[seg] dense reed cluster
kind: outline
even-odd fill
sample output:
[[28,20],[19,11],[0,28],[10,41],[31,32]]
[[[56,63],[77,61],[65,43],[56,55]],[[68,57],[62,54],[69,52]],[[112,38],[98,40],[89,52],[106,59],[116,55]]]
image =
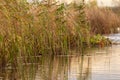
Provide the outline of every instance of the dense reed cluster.
[[96,6],[92,7],[89,7],[86,9],[86,13],[88,18],[90,22],[91,28],[91,32],[90,30],[91,34],[108,34],[117,32],[117,28],[119,28],[120,26],[120,17],[117,13],[116,15],[117,11],[115,9],[109,8],[100,8]]
[[29,3],[23,0],[3,0],[5,1],[1,1],[0,8],[0,19],[1,17],[0,24],[0,65],[2,65],[2,67],[6,66],[6,63],[17,63],[17,58],[24,57],[38,56],[44,54],[67,54],[70,49],[74,47],[75,47],[79,50],[82,48],[83,44],[83,42],[89,43],[89,27],[85,18],[84,6],[85,5],[81,4],[78,6],[72,5],[67,7],[63,4],[59,5],[53,4],[36,3]]
[[[45,54],[50,55],[63,55],[68,54],[70,50],[75,48],[76,50],[81,51],[82,51],[84,45],[86,46],[90,46],[90,42],[94,44],[96,43],[96,40],[99,44],[102,40],[106,40],[98,34],[109,33],[114,32],[114,31],[118,26],[119,20],[117,15],[116,15],[111,11],[106,9],[92,8],[86,8],[84,4],[81,3],[80,5],[72,4],[69,5],[52,3],[53,4],[48,4],[44,2],[41,3],[37,2],[29,3],[25,0],[1,0],[0,7],[0,59],[0,72],[4,72],[3,73],[1,76],[3,76],[5,71],[4,71],[6,66],[12,68],[13,72],[17,72],[17,68],[22,69],[22,68],[21,64],[31,62],[29,63],[35,62],[36,58],[34,58]],[[22,76],[22,73],[19,74]],[[97,34],[97,36],[93,35]]]

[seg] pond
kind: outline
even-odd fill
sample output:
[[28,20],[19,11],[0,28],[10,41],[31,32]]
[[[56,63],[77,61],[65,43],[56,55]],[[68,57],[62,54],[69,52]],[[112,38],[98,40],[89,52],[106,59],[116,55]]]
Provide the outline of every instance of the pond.
[[[85,51],[84,50],[84,55],[80,55],[75,51],[71,51],[71,53],[75,53],[75,55],[67,55],[49,56],[41,56],[37,58],[37,61],[33,61],[33,63],[29,62],[30,63],[21,63],[16,65],[20,67],[13,68],[9,67],[9,64],[8,67],[2,68],[2,69],[0,73],[0,80],[120,80],[120,45],[113,45],[109,47],[100,48],[96,48],[88,49]],[[20,65],[21,64],[23,65]]]
[[110,34],[103,37],[110,39],[109,40],[114,44],[120,44],[120,33],[116,33],[118,34]]

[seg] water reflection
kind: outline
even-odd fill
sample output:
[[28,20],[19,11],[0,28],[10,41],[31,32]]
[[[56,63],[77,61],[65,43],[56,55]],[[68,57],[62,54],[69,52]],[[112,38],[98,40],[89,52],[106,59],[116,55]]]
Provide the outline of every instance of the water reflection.
[[76,56],[56,56],[52,58],[51,57],[51,61],[49,58],[44,59],[46,60],[42,62],[44,64],[40,65],[39,66],[37,71],[36,80],[86,80],[89,75],[90,70],[88,69],[90,69],[89,66],[90,68],[89,61],[90,63],[90,58],[84,58],[84,56],[78,56],[80,57]]
[[[54,56],[45,56],[36,58],[34,62],[33,60],[33,63],[29,62],[27,63],[23,63],[23,62],[17,65],[16,68],[14,65],[13,67],[11,66],[0,69],[0,80],[119,80],[120,78],[120,67],[119,69],[120,63],[119,64],[120,58],[120,45],[113,45],[112,47],[104,48],[98,49],[100,48],[92,49],[87,49],[85,52],[86,54],[82,56],[80,55],[70,55],[62,56],[64,55]],[[21,62],[21,59],[17,60],[20,62]]]

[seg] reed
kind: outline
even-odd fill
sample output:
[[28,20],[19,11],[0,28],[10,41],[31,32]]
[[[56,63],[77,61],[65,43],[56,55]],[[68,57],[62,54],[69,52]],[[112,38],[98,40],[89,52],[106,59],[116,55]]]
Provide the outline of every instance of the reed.
[[[62,54],[68,54],[69,50],[75,47],[80,51],[83,45],[82,42],[88,42],[88,37],[84,37],[89,33],[88,25],[87,22],[85,18],[84,6],[82,3],[80,6],[76,6],[70,5],[66,7],[64,4],[59,5],[53,4],[48,4],[50,5],[34,2],[36,3],[29,3],[23,0],[2,0],[1,4],[0,5],[0,19],[1,17],[0,24],[0,67],[4,68],[7,65],[14,69],[14,71],[12,71],[17,73],[17,68],[22,69],[22,64],[25,63],[33,63],[38,59],[35,57],[45,54],[51,55]],[[13,80],[14,76],[12,79]]]
[[120,16],[114,12],[111,8],[100,8],[96,6],[92,6],[94,7],[90,7],[86,8],[86,12],[88,19],[90,23],[91,29],[91,34],[108,34],[117,32],[117,29],[120,25]]

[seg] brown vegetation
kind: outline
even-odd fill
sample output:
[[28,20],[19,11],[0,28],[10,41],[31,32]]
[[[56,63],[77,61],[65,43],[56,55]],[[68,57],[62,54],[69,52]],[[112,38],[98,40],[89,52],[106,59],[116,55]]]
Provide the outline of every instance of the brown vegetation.
[[117,31],[116,28],[118,28],[120,25],[120,16],[119,16],[110,9],[104,8],[93,7],[91,8],[87,8],[86,10],[87,16],[91,26],[91,33],[94,34],[106,34],[113,33]]

